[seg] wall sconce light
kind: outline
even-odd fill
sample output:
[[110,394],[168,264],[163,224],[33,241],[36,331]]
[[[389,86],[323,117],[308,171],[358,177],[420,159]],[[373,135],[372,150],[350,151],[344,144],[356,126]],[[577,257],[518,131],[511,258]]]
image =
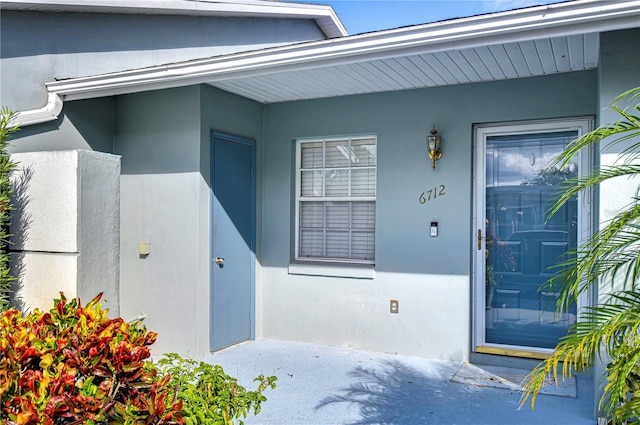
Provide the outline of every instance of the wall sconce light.
[[440,135],[438,135],[434,125],[431,131],[429,136],[427,136],[426,140],[429,156],[432,161],[432,170],[435,170],[435,161],[440,159],[442,155],[441,144],[441,139]]

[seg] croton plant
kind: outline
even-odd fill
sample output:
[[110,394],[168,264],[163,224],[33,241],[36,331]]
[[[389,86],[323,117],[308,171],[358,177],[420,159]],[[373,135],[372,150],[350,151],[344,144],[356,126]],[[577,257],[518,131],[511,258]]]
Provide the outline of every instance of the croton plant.
[[31,425],[50,424],[81,424],[94,425],[110,423],[125,424],[184,424],[182,400],[177,398],[176,391],[168,385],[171,376],[161,374],[151,362],[146,361],[150,356],[149,346],[156,340],[157,334],[149,331],[139,322],[126,322],[120,318],[110,319],[99,303],[101,296],[96,297],[83,307],[77,299],[69,301],[62,294],[48,313],[36,310],[25,316],[18,310],[8,310],[0,317],[0,420],[5,424]]

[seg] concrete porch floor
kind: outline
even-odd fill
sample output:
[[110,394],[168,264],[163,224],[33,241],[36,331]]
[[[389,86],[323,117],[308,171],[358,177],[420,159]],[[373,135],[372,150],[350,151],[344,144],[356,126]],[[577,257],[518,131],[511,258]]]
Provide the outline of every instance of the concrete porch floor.
[[520,395],[518,391],[452,382],[451,380],[463,363],[428,359],[314,344],[275,340],[257,340],[238,345],[206,357],[205,361],[222,365],[227,374],[238,378],[240,383],[248,389],[255,389],[253,379],[260,374],[278,376],[277,389],[266,391],[267,400],[257,416],[248,416],[245,421],[246,425],[369,424],[416,425],[423,424],[521,424],[552,425],[595,424],[593,417],[593,380],[583,376],[577,380],[577,398],[560,396],[540,395],[533,413],[528,404],[517,410]]

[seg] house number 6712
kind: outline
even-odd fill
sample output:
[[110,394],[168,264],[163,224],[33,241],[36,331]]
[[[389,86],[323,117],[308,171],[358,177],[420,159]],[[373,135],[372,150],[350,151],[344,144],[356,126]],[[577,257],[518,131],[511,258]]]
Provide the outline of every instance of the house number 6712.
[[419,197],[419,200],[420,204],[424,204],[429,201],[436,199],[438,196],[442,196],[445,195],[445,185],[441,185],[438,187],[436,187],[432,189],[427,190],[426,192],[422,192]]

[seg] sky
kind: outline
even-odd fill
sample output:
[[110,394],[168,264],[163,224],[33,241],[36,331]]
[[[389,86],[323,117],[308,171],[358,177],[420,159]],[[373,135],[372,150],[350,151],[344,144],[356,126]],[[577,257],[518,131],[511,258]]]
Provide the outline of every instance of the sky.
[[555,3],[562,0],[393,0],[299,0],[306,3],[328,4],[332,6],[350,35],[373,31],[396,28],[404,26],[433,22],[448,19],[464,17],[537,5]]

